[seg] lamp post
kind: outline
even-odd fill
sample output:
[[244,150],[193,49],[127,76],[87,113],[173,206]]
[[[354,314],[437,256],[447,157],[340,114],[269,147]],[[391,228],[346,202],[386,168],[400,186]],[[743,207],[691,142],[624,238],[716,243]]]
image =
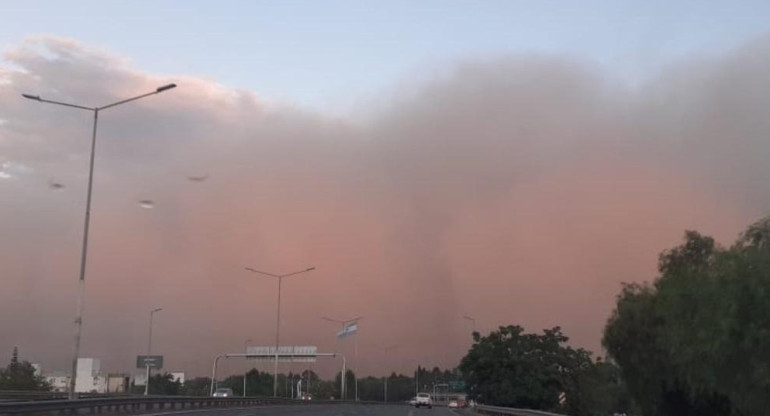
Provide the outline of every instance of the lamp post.
[[311,267],[306,269],[285,274],[279,275],[260,271],[246,266],[245,270],[278,279],[277,315],[276,326],[276,338],[274,370],[274,392],[273,397],[277,397],[278,360],[278,354],[280,330],[281,290],[283,278],[315,270],[315,267]]
[[[357,317],[345,320],[340,320],[332,318],[326,317],[321,317],[321,319],[326,320],[332,322],[341,324],[342,331],[344,331],[347,325],[351,323],[356,323],[364,318],[362,315]],[[357,359],[358,348],[357,337],[355,337],[354,342],[354,356],[356,371],[358,362]],[[358,375],[354,371],[355,390],[354,395],[355,397],[355,401],[358,401]],[[339,349],[339,335],[337,338],[337,349]]]
[[[151,355],[152,339],[153,318],[154,314],[163,310],[163,308],[156,308],[150,311],[149,330],[148,345],[147,356]],[[150,375],[150,366],[148,363],[146,366],[146,379],[144,395],[148,395],[149,391]]]
[[[247,379],[248,370],[244,372],[243,387],[243,397],[246,397],[246,389],[247,383],[246,379]],[[248,355],[248,343],[253,341],[251,340],[253,339],[248,339],[244,341],[244,353]]]
[[77,372],[77,364],[79,356],[82,328],[82,311],[85,289],[85,278],[89,230],[94,168],[95,151],[98,117],[100,111],[156,94],[175,88],[177,84],[168,84],[158,87],[154,91],[99,107],[91,107],[45,99],[37,95],[22,94],[23,97],[31,100],[89,111],[93,113],[93,122],[86,203],[83,238],[82,242],[76,310],[73,352],[72,358],[68,396],[70,400],[76,399],[75,391]]

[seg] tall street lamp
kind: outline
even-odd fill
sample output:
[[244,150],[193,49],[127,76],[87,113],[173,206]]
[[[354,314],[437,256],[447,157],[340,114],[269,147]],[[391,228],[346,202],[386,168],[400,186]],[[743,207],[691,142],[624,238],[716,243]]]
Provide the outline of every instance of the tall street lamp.
[[[243,397],[246,397],[246,385],[247,381],[246,380],[248,372],[248,370],[244,373],[243,388]],[[248,354],[248,343],[253,341],[251,340],[253,339],[248,339],[244,341],[244,353]]]
[[100,111],[156,94],[175,88],[177,84],[167,84],[147,93],[99,107],[91,107],[45,99],[37,95],[21,94],[25,98],[41,102],[69,107],[93,112],[93,127],[92,132],[86,205],[79,277],[79,287],[77,293],[77,300],[75,324],[75,333],[68,396],[70,400],[76,399],[75,389],[82,328],[82,310],[85,288],[85,277],[89,231],[94,165],[98,116]]
[[[345,320],[340,320],[332,318],[326,317],[321,317],[321,319],[332,322],[341,324],[341,330],[344,332],[348,324],[352,323],[356,323],[364,318],[362,315],[357,317]],[[358,350],[357,335],[354,340],[354,357],[356,368],[356,372],[358,369],[357,365],[358,363],[357,358]],[[358,374],[354,371],[355,389],[355,400],[358,401]],[[339,336],[337,336],[337,348],[339,351]]]
[[[149,328],[148,344],[147,355],[151,356],[152,338],[153,318],[154,314],[163,310],[163,308],[156,308],[150,311]],[[146,365],[146,379],[144,395],[148,395],[149,391],[150,375],[150,365]]]
[[246,266],[245,270],[278,279],[278,287],[277,310],[276,333],[274,375],[274,393],[273,397],[277,397],[278,360],[278,354],[280,330],[281,293],[282,281],[283,278],[315,270],[315,267],[311,267],[306,269],[285,274],[279,275],[257,270]]

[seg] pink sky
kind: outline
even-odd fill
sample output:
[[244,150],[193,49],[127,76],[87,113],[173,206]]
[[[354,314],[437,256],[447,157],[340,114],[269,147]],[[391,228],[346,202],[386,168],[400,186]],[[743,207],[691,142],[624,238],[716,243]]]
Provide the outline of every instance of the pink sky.
[[[153,349],[166,356],[167,368],[202,376],[217,353],[240,352],[247,337],[260,346],[274,343],[276,282],[242,270],[247,266],[279,274],[315,266],[317,271],[284,280],[282,345],[318,345],[324,351],[334,350],[336,327],[319,317],[346,318],[361,315],[358,367],[366,374],[382,374],[387,368],[408,372],[417,364],[454,366],[470,344],[468,314],[484,332],[499,325],[520,324],[532,332],[559,324],[575,345],[601,354],[600,337],[621,282],[653,279],[658,252],[679,243],[685,229],[697,229],[728,245],[746,225],[766,214],[770,196],[768,188],[770,43],[760,40],[722,57],[681,62],[648,84],[632,90],[578,61],[545,56],[516,56],[481,62],[460,62],[442,79],[429,80],[407,95],[394,90],[386,102],[373,103],[369,119],[341,119],[261,101],[257,92],[239,90],[182,74],[163,76],[145,73],[121,59],[71,40],[39,36],[8,51],[0,68],[0,165],[9,178],[0,179],[0,260],[4,290],[0,291],[0,353],[18,345],[23,356],[50,369],[66,369],[70,353],[88,156],[89,114],[21,99],[20,92],[97,105],[177,82],[178,89],[103,113],[100,118],[82,356],[102,358],[105,371],[131,371],[136,355],[145,353],[148,310],[160,306]],[[186,175],[211,175],[204,183],[187,182]],[[48,188],[49,179],[66,184],[60,193]],[[156,208],[145,211],[136,202],[153,199]],[[381,346],[400,345],[385,358]]]

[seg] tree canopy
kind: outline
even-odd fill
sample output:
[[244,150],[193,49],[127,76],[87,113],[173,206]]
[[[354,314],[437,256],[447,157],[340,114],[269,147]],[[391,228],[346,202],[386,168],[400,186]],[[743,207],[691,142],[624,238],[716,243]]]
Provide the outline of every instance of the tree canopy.
[[26,361],[20,361],[18,357],[18,349],[14,347],[11,359],[9,365],[4,369],[0,369],[0,390],[37,391],[49,391],[51,387],[44,378],[35,374],[35,369],[32,364]]
[[603,343],[609,354],[618,364],[633,396],[646,416],[689,415],[744,415],[765,414],[770,403],[770,262],[770,220],[764,219],[750,226],[730,248],[722,248],[713,239],[694,231],[686,231],[683,244],[661,253],[658,266],[659,276],[652,284],[626,284],[617,298],[616,307],[605,328]]
[[[575,416],[583,415],[606,414],[619,409],[618,398],[623,396],[621,382],[614,372],[612,364],[592,361],[590,353],[582,349],[574,349],[566,344],[568,340],[559,327],[544,330],[542,334],[526,333],[521,326],[504,326],[484,337],[474,332],[474,343],[467,355],[463,358],[459,367],[470,390],[471,396],[484,403],[501,406],[557,411],[566,411]],[[602,398],[597,392],[612,396]]]

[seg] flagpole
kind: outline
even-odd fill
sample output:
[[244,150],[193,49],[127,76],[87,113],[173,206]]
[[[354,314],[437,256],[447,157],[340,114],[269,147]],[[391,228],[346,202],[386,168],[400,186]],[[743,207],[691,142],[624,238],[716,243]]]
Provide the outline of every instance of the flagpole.
[[355,401],[359,401],[358,390],[358,375],[357,371],[359,367],[358,366],[358,357],[357,326],[356,328],[356,332],[354,335],[354,359],[356,368],[356,372],[354,372],[355,388]]
[[[356,335],[358,330],[358,321],[362,320],[364,316],[359,316],[351,319],[342,320],[326,317],[321,317],[321,319],[341,324],[341,330],[336,336],[336,340],[337,350],[340,351],[340,339]],[[354,371],[355,391],[355,400],[358,401],[358,376]],[[358,351],[357,340],[357,336],[354,341],[354,357],[356,367],[357,365],[357,355]],[[347,375],[343,373],[341,376],[343,381]]]

